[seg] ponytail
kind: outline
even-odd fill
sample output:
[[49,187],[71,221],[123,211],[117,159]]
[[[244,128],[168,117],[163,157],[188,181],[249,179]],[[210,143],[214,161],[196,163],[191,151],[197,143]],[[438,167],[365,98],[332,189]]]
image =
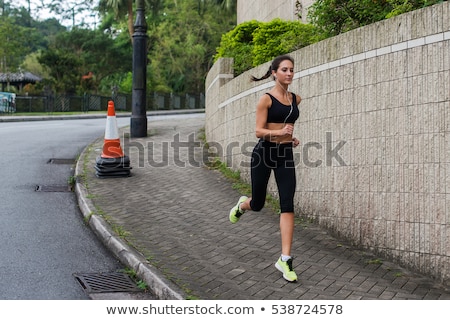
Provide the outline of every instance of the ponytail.
[[251,76],[251,80],[254,81],[260,81],[266,79],[270,77],[272,73],[272,66],[270,66],[268,72],[267,70],[266,74],[259,78],[255,77],[256,76]]

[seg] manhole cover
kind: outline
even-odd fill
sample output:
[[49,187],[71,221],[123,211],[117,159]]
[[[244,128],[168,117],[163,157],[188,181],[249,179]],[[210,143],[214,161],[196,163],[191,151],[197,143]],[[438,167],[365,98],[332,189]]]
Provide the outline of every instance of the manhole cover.
[[52,158],[48,160],[47,163],[52,164],[66,164],[70,165],[75,163],[74,159],[66,159],[56,158]]
[[68,185],[36,185],[35,190],[37,192],[70,192],[72,191],[70,186]]
[[128,275],[121,273],[96,273],[78,274],[74,274],[74,276],[86,292],[87,293],[95,293],[118,292],[130,292],[141,291],[134,282]]

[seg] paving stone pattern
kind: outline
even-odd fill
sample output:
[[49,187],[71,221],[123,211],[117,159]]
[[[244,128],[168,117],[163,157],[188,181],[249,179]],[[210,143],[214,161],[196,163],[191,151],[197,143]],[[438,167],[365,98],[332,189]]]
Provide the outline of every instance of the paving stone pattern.
[[199,141],[199,134],[204,125],[204,116],[199,115],[185,120],[149,120],[150,135],[144,138],[124,139],[122,145],[132,164],[132,176],[127,178],[100,179],[95,176],[95,158],[101,153],[103,138],[96,141],[87,161],[89,194],[94,195],[93,202],[108,218],[110,222],[128,233],[127,240],[167,277],[190,295],[199,299],[219,299],[223,300],[264,299],[279,300],[344,299],[450,299],[450,290],[424,276],[406,270],[392,262],[385,261],[335,238],[313,223],[300,220],[296,227],[293,246],[294,266],[300,280],[296,283],[287,283],[273,266],[280,254],[279,216],[267,207],[258,213],[247,212],[236,225],[231,224],[228,219],[229,210],[236,202],[240,195],[232,186],[231,182],[220,173],[204,166],[204,153]]

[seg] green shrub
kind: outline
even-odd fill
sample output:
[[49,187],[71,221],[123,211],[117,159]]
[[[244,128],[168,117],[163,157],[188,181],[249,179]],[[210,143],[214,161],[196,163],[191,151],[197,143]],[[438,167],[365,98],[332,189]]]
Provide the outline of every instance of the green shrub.
[[220,57],[229,57],[234,59],[235,74],[238,75],[250,69],[270,60],[279,55],[288,53],[311,44],[320,40],[316,32],[316,28],[311,25],[303,23],[299,21],[286,21],[279,19],[275,19],[269,22],[261,22],[254,20],[242,23],[237,26],[232,30],[222,36],[219,48],[217,48],[217,53],[214,58],[216,62]]
[[330,37],[367,25],[401,14],[439,3],[445,0],[316,0],[312,6],[308,10],[308,18],[311,24],[317,27],[325,37]]
[[311,24],[306,24],[299,21],[285,21],[277,18],[269,22],[260,22],[255,20],[244,22],[222,36],[220,44],[214,57],[214,62],[223,57],[234,58],[235,76],[270,60],[279,55],[289,53],[329,37],[406,12],[414,10],[445,1],[445,0],[322,0],[316,0],[309,10],[308,17]]
[[220,45],[217,49],[217,53],[214,58],[215,61],[222,57],[227,57],[234,58],[234,66],[236,74],[240,74],[252,68],[253,66],[252,62],[253,58],[252,54],[254,43],[253,44],[254,33],[260,26],[261,23],[253,20],[238,25],[232,30],[222,35]]
[[288,53],[309,45],[318,41],[319,39],[316,30],[314,26],[297,21],[284,21],[280,19],[275,19],[267,23],[261,23],[260,27],[254,31],[253,62],[253,67],[271,60],[276,56]]

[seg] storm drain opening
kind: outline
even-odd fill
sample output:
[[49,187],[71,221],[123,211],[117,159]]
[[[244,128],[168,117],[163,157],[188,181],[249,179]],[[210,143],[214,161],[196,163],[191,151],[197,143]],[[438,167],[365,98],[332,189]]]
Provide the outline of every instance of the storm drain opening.
[[142,291],[129,276],[123,273],[98,273],[76,274],[73,275],[80,284],[86,293],[97,293],[120,292],[135,292]]
[[72,189],[70,185],[36,185],[35,190],[37,192],[72,192]]
[[52,164],[62,164],[71,165],[75,163],[75,161],[76,160],[72,159],[56,158],[52,158],[48,160],[47,163]]

